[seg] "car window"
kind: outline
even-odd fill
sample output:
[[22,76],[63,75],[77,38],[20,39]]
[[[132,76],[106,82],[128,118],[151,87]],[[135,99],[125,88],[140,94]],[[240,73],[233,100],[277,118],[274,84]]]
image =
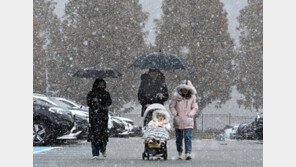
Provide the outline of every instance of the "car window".
[[71,103],[60,99],[59,101],[60,101],[66,104],[71,107],[76,107],[78,106],[74,105]]
[[42,99],[36,99],[36,102],[40,104],[49,105],[53,105],[55,104],[49,103],[49,102]]

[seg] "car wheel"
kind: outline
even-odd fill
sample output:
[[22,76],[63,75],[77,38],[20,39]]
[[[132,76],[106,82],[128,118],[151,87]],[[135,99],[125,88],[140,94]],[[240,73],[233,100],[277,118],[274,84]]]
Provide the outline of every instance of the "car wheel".
[[40,121],[37,121],[33,123],[33,144],[34,144],[38,145],[47,143],[49,138],[48,135],[48,128],[44,122]]

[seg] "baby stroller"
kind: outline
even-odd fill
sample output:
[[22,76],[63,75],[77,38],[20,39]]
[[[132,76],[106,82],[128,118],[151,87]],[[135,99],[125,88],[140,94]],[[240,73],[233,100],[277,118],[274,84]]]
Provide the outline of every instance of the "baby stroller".
[[[160,112],[165,115],[165,120],[168,124],[169,122],[170,116],[163,105],[156,103],[149,105],[149,107],[145,110],[144,117],[144,125],[143,129],[144,131],[143,138],[146,140],[142,143],[145,145],[144,150],[142,154],[142,158],[144,161],[146,157],[148,161],[151,157],[153,157],[157,155],[161,157],[165,160],[167,160],[168,153],[167,152],[167,141],[169,138],[169,132],[162,127],[158,127],[154,128],[148,127],[148,123],[154,118],[155,119],[156,118],[156,114]],[[148,143],[148,135],[149,137],[153,136],[153,142]],[[163,143],[160,142],[160,139],[165,139],[165,142]]]

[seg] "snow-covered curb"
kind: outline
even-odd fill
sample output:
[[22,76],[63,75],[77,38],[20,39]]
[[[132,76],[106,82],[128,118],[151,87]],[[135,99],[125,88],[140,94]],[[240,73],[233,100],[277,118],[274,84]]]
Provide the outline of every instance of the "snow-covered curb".
[[34,148],[38,148],[36,149],[41,148],[43,147],[33,147],[33,154],[34,154],[47,151],[57,148],[61,148],[59,147],[47,147],[40,150],[34,151]]

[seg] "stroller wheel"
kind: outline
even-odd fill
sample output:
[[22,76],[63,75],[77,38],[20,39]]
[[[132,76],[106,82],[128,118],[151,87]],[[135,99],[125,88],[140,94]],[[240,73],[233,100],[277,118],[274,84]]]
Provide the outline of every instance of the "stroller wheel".
[[166,150],[163,155],[164,160],[167,160],[167,155],[168,155]]

